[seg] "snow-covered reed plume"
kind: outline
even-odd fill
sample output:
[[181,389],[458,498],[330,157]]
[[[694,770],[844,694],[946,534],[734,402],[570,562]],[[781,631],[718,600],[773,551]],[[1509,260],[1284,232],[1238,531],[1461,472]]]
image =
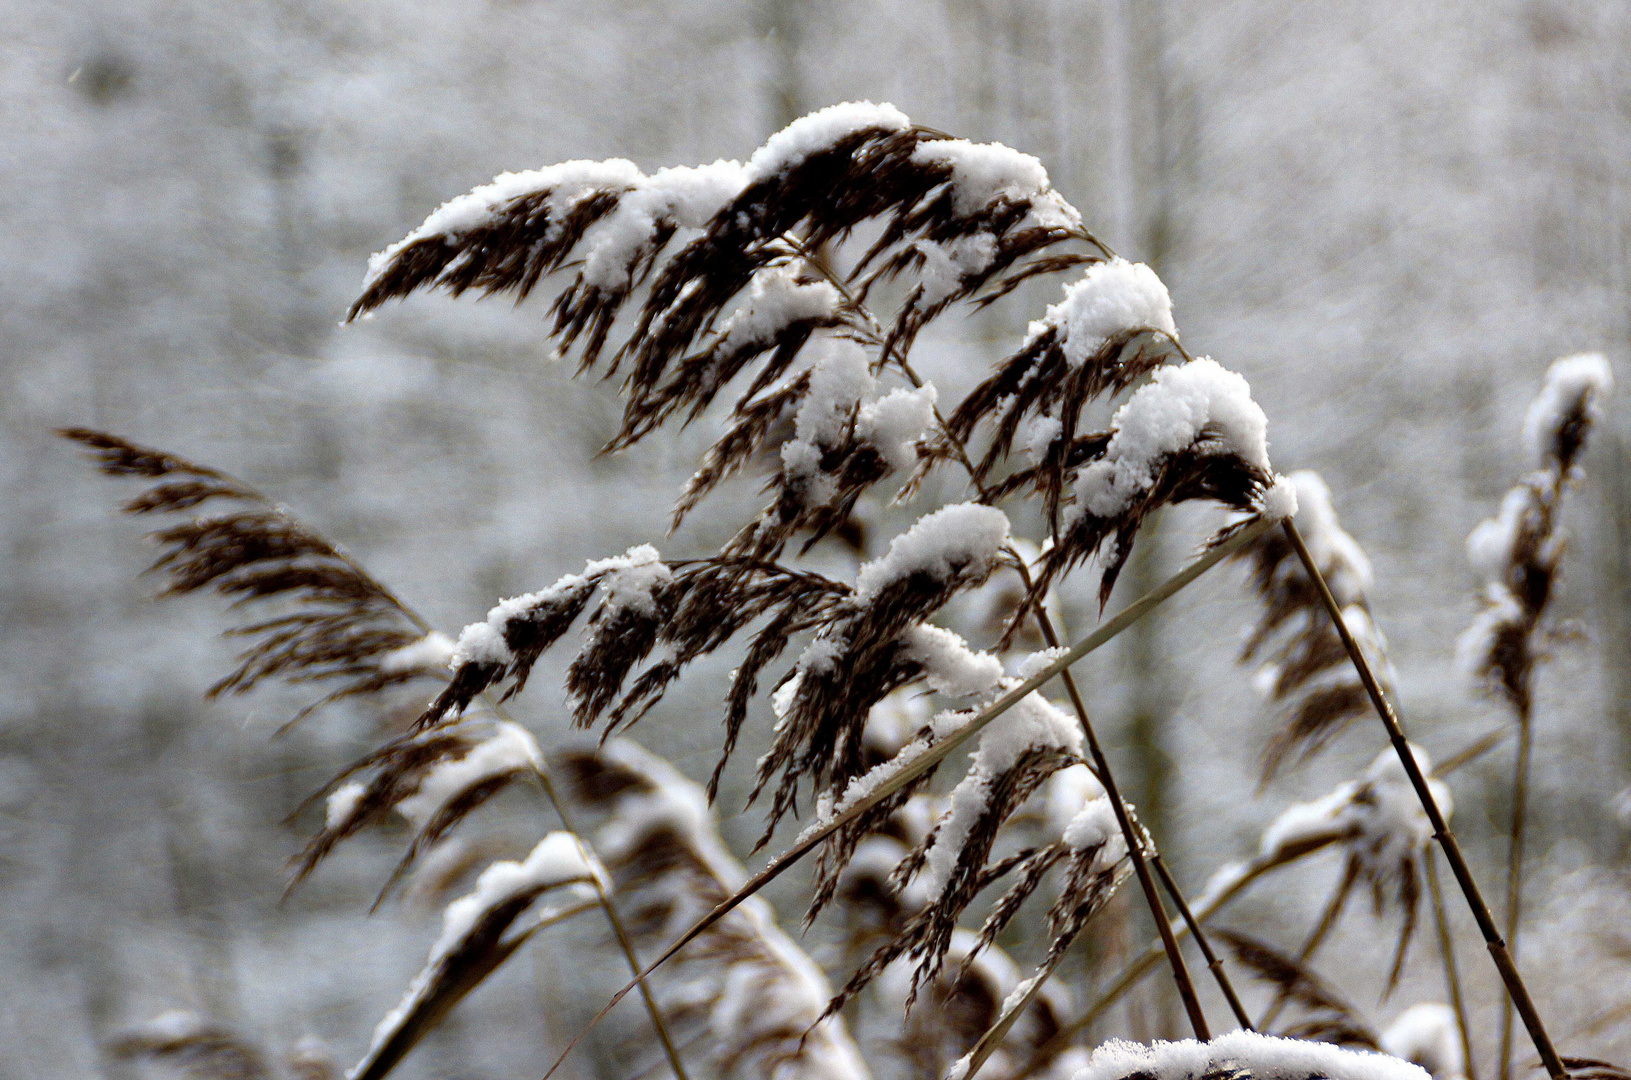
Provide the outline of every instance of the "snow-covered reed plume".
[[1467,538],[1469,559],[1484,584],[1484,610],[1462,638],[1459,652],[1466,669],[1497,687],[1526,724],[1532,707],[1532,677],[1538,655],[1545,647],[1536,636],[1554,588],[1564,544],[1557,528],[1562,499],[1571,483],[1580,478],[1576,463],[1613,381],[1606,359],[1600,354],[1581,354],[1556,360],[1549,369],[1545,385],[1526,416],[1523,434],[1533,468],[1504,498],[1498,515],[1481,523]]
[[[1524,439],[1532,468],[1506,495],[1497,516],[1480,523],[1467,538],[1468,557],[1483,583],[1483,610],[1459,641],[1459,659],[1469,674],[1499,691],[1512,708],[1518,727],[1518,751],[1514,765],[1512,811],[1509,824],[1508,881],[1505,938],[1515,954],[1522,925],[1525,826],[1533,739],[1533,682],[1537,664],[1547,651],[1545,616],[1554,593],[1565,543],[1560,528],[1563,497],[1581,473],[1577,462],[1603,401],[1613,386],[1607,359],[1600,354],[1578,354],[1553,361],[1541,392],[1529,409],[1524,424]],[[1499,1068],[1504,1080],[1509,1070],[1513,1014],[1509,1005],[1503,1007]]]
[[[678,1025],[704,1028],[709,1058],[723,1075],[791,1080],[867,1080],[870,1075],[841,1018],[822,1016],[831,989],[821,969],[779,928],[768,904],[753,896],[713,926],[673,971],[678,984],[662,992],[666,1014]],[[641,939],[661,944],[738,889],[747,876],[717,835],[704,790],[631,742],[613,739],[596,752],[569,751],[558,756],[580,799],[607,814],[595,841],[629,913],[632,931]]]
[[[1375,912],[1379,916],[1388,908],[1397,908],[1402,922],[1388,981],[1389,988],[1397,984],[1417,924],[1425,874],[1424,862],[1430,855],[1431,825],[1393,750],[1380,753],[1359,780],[1344,782],[1320,800],[1290,806],[1274,820],[1262,836],[1263,851],[1295,850],[1298,846],[1322,845],[1333,832],[1342,835],[1348,861],[1330,909],[1338,913],[1354,885],[1369,886]],[[1440,779],[1428,779],[1435,800],[1447,820],[1454,808],[1448,786]],[[1431,760],[1422,748],[1411,746],[1421,772],[1432,777]]]
[[[482,872],[472,892],[448,905],[444,913],[442,932],[432,946],[425,967],[411,983],[400,1003],[378,1023],[367,1053],[348,1074],[348,1080],[380,1080],[460,1000],[507,959],[534,933],[566,916],[595,906],[596,887],[609,888],[604,872],[576,836],[565,832],[549,833],[523,861],[496,861]],[[564,889],[567,899],[553,907],[534,910],[540,898]]]
[[471,721],[398,738],[352,764],[315,796],[325,798],[325,824],[295,860],[296,870],[290,889],[302,882],[341,841],[396,814],[408,821],[414,830],[405,852],[380,894],[380,900],[411,867],[419,856],[445,837],[458,823],[515,780],[539,777],[544,763],[533,736],[514,723]]
[[231,634],[254,641],[239,657],[239,667],[208,690],[210,695],[247,692],[264,679],[277,678],[296,683],[337,683],[339,687],[295,716],[295,721],[337,700],[372,694],[433,674],[447,658],[447,640],[431,632],[384,587],[335,545],[251,487],[215,469],[94,430],[73,427],[58,433],[94,452],[100,470],[109,476],[156,481],[145,492],[123,505],[127,513],[191,515],[188,519],[150,534],[164,552],[151,569],[168,577],[167,596],[210,590],[234,601],[234,608],[283,600],[283,612],[236,627]]
[[[1241,651],[1242,663],[1262,659],[1257,678],[1267,695],[1282,706],[1284,719],[1263,753],[1263,774],[1265,784],[1292,755],[1305,759],[1323,748],[1353,719],[1367,714],[1371,705],[1315,586],[1282,530],[1269,530],[1237,557],[1250,564],[1252,584],[1263,604],[1263,612]],[[1366,595],[1372,583],[1372,565],[1356,541],[1339,525],[1328,487],[1316,472],[1305,470],[1289,474],[1297,496],[1297,527],[1342,612],[1346,624],[1376,670],[1386,673],[1385,644],[1370,615]]]

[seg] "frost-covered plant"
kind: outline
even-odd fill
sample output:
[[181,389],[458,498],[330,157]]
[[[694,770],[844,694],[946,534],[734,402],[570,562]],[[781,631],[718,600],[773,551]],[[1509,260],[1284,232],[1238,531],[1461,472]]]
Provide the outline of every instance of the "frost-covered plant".
[[[1554,593],[1564,546],[1559,519],[1565,493],[1581,476],[1577,461],[1613,383],[1606,357],[1593,353],[1564,357],[1551,364],[1542,390],[1526,414],[1522,437],[1533,469],[1504,497],[1498,516],[1481,522],[1466,539],[1469,558],[1484,585],[1483,610],[1460,640],[1460,660],[1471,675],[1498,689],[1512,709],[1519,726],[1509,833],[1508,887],[1504,935],[1516,955],[1521,924],[1525,825],[1533,740],[1533,682],[1536,666],[1547,650],[1545,616]],[[1503,1080],[1510,1072],[1513,1013],[1503,1006],[1499,1071]]]
[[[158,536],[175,592],[211,588],[236,600],[288,600],[287,612],[244,628],[257,642],[221,689],[245,689],[264,677],[338,682],[326,701],[377,695],[425,676],[445,682],[404,731],[324,787],[325,821],[297,861],[297,881],[349,835],[397,816],[414,828],[392,883],[507,784],[536,781],[563,821],[524,861],[494,862],[449,910],[427,965],[352,1075],[382,1077],[448,1009],[544,926],[600,905],[631,967],[642,992],[671,1071],[686,1080],[682,1046],[718,1075],[861,1078],[868,1072],[838,1013],[862,992],[917,1015],[931,1066],[961,1080],[988,1065],[1017,1078],[1084,1064],[1050,978],[1127,877],[1138,881],[1197,1042],[1099,1049],[1083,1076],[1405,1080],[1420,1071],[1399,1061],[1240,1033],[1213,1039],[1177,939],[1193,935],[1241,1027],[1252,1026],[1200,924],[1247,880],[1330,844],[1347,847],[1349,874],[1407,911],[1395,974],[1414,921],[1418,863],[1430,832],[1458,859],[1444,819],[1448,803],[1410,752],[1372,669],[1382,647],[1362,596],[1369,574],[1316,477],[1277,477],[1268,456],[1267,420],[1241,375],[1183,348],[1165,285],[1094,237],[1032,156],[919,127],[891,106],[851,102],[796,120],[747,159],[645,173],[626,160],[569,162],[501,177],[444,205],[372,262],[352,319],[422,289],[550,298],[546,333],[579,370],[619,382],[624,417],[608,451],[628,449],[666,426],[716,418],[720,432],[675,505],[675,529],[724,482],[769,461],[764,506],[715,552],[640,544],[497,605],[453,637],[440,636],[343,553],[254,491],[214,470],[91,431],[65,432],[97,453],[105,471],[160,481],[127,509],[190,515]],[[1249,558],[1268,609],[1247,656],[1287,629],[1268,661],[1293,716],[1267,757],[1317,748],[1368,701],[1387,723],[1402,764],[1380,763],[1192,910],[1117,785],[1069,667],[1231,554]],[[1102,612],[1145,522],[1162,507],[1199,499],[1231,512],[1191,565],[1072,645],[1064,644],[1048,600],[1074,571],[1092,565]],[[1042,276],[1066,274],[1061,296],[961,402],[945,402],[911,359],[925,326],[959,305],[981,309]],[[723,652],[738,661],[723,694],[721,753],[705,790],[613,734],[658,711],[670,689],[702,660]],[[794,844],[751,878],[718,839],[707,808],[748,724],[769,729],[748,801],[766,800],[762,847],[802,808],[813,818]],[[841,989],[777,927],[758,889],[816,851],[806,921],[835,908],[850,925],[868,904],[868,931]],[[530,678],[545,653],[571,641],[563,698],[577,727],[601,733],[603,750],[544,754],[504,704],[540,697]],[[852,522],[862,497],[891,496],[914,520],[847,576],[799,560]],[[964,600],[985,605],[989,650],[940,624]],[[1039,922],[1036,970],[1021,979],[998,943]],[[593,837],[576,829],[550,773],[564,763],[575,799],[604,818]],[[921,1015],[977,990],[987,999],[961,1026]],[[1041,535],[1018,536],[1005,505],[1034,499]],[[925,498],[937,471],[966,487],[941,505]],[[964,775],[933,794],[937,771],[967,748]],[[1558,433],[1549,445],[1566,475],[1579,444]],[[1082,429],[1095,402],[1110,416],[1104,431]],[[562,890],[586,894],[567,906],[540,907]],[[1040,919],[1022,917],[1039,892],[1051,901]],[[1290,520],[1307,502],[1308,544]],[[1042,694],[1057,678],[1066,701]]]

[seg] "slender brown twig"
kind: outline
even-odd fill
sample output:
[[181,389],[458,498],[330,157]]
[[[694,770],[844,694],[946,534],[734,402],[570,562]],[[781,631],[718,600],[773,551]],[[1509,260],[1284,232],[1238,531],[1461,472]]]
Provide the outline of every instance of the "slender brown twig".
[[1446,980],[1447,991],[1456,1019],[1463,1055],[1464,1074],[1471,1079],[1476,1077],[1469,1026],[1447,913],[1434,857],[1429,853],[1423,862],[1433,908]]
[[1550,1038],[1519,971],[1466,862],[1455,837],[1438,806],[1391,705],[1387,701],[1367,660],[1349,631],[1340,608],[1290,517],[1281,524],[1306,570],[1314,582],[1406,774],[1432,826],[1434,839],[1439,843],[1477,923],[1509,997],[1525,1025],[1543,1066],[1552,1080],[1566,1080],[1568,1074]]
[[[1505,933],[1514,961],[1518,955],[1523,893],[1523,878],[1526,817],[1533,739],[1530,711],[1525,700],[1518,709],[1518,747],[1514,765],[1513,800],[1509,825]],[[1500,1031],[1498,1075],[1501,1080],[1509,1080],[1511,1073],[1513,1011],[1509,999],[1503,1003]]]

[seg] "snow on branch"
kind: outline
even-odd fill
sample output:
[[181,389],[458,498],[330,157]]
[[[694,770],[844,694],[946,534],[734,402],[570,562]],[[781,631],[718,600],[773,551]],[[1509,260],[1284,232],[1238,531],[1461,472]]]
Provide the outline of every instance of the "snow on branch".
[[[683,1029],[687,1024],[705,1032],[710,1060],[727,1077],[773,1077],[779,1080],[867,1080],[869,1073],[841,1018],[821,1016],[831,990],[819,967],[777,926],[770,907],[760,897],[750,897],[711,927],[671,968],[679,983],[658,988],[666,1017]],[[596,846],[612,875],[637,938],[664,943],[741,886],[747,875],[720,840],[703,789],[631,742],[613,739],[597,753],[569,751],[559,758],[580,799],[609,815],[597,833]]]
[[[1270,699],[1282,705],[1282,723],[1263,753],[1263,776],[1266,783],[1293,754],[1304,760],[1328,744],[1352,719],[1368,714],[1371,706],[1315,585],[1282,530],[1269,530],[1235,556],[1250,565],[1251,583],[1264,608],[1241,652],[1242,664],[1262,657],[1255,680]],[[1339,524],[1328,487],[1316,472],[1303,470],[1286,477],[1296,496],[1298,531],[1343,613],[1345,621],[1375,670],[1388,677],[1385,642],[1371,618],[1366,595],[1372,583],[1372,566],[1360,546]]]

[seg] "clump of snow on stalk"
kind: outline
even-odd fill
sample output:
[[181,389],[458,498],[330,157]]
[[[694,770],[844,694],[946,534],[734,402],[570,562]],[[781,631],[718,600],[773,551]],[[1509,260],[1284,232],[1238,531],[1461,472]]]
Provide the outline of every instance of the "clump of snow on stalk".
[[446,667],[452,659],[455,647],[454,641],[439,631],[430,631],[424,637],[384,654],[379,660],[379,669],[386,674],[394,674],[418,668],[437,669]]
[[997,508],[970,503],[948,505],[919,519],[907,532],[893,538],[885,555],[862,566],[857,577],[856,600],[864,603],[893,583],[919,572],[944,581],[960,573],[980,577],[995,565],[1009,534],[1009,519]]
[[1296,516],[1299,511],[1300,504],[1296,485],[1288,476],[1276,475],[1273,482],[1264,492],[1261,499],[1261,513],[1271,520],[1282,520]]
[[505,599],[491,609],[484,621],[466,626],[458,638],[450,663],[454,668],[471,663],[508,664],[516,658],[506,641],[505,629],[512,622],[578,593],[596,580],[610,603],[617,607],[628,606],[647,614],[655,614],[654,589],[672,578],[671,571],[660,559],[657,549],[648,543],[630,547],[624,555],[588,562],[583,573],[565,575],[546,589]]
[[935,420],[936,387],[930,382],[920,387],[896,389],[875,401],[863,405],[858,414],[856,428],[858,437],[875,447],[892,468],[903,471],[910,469],[918,462],[918,445]]
[[839,311],[844,299],[835,286],[825,280],[801,280],[799,266],[794,262],[770,267],[754,275],[743,303],[719,325],[719,338],[722,347],[768,342],[784,329],[795,323],[831,317]]
[[906,655],[923,667],[925,680],[935,692],[955,697],[967,697],[986,692],[996,686],[1003,676],[1002,662],[987,652],[971,650],[961,635],[926,623],[909,628],[904,637]]
[[641,256],[649,252],[660,220],[669,220],[682,229],[700,229],[746,187],[747,175],[745,167],[735,160],[717,160],[709,166],[662,168],[653,176],[641,176],[634,186],[622,194],[615,209],[589,229],[584,238],[582,277],[587,285],[605,289],[628,288],[631,269]]
[[1269,1036],[1247,1031],[1233,1031],[1205,1043],[1192,1040],[1141,1044],[1112,1039],[1096,1049],[1086,1067],[1076,1074],[1074,1080],[1198,1080],[1209,1077],[1243,1074],[1261,1080],[1430,1080],[1426,1072],[1418,1066],[1384,1054],[1346,1049],[1323,1043]]
[[368,785],[359,780],[352,780],[339,786],[329,793],[325,802],[325,824],[327,828],[334,829],[349,821],[353,816],[367,791]]
[[1047,170],[1037,158],[999,143],[976,143],[960,139],[938,139],[919,143],[911,157],[915,163],[941,165],[950,167],[954,212],[961,217],[971,216],[1003,197],[1019,202],[1035,199],[1051,190]]
[[1083,468],[1074,484],[1075,504],[1066,512],[1071,521],[1087,512],[1101,518],[1114,518],[1154,486],[1164,459],[1194,445],[1206,455],[1232,455],[1266,473],[1271,472],[1267,451],[1266,416],[1251,396],[1246,379],[1204,356],[1182,365],[1162,368],[1117,411],[1112,421],[1114,431],[1102,458]]
[[1092,803],[1105,798],[1104,788],[1086,764],[1076,764],[1060,770],[1050,777],[1044,790],[1045,806],[1044,818],[1049,835],[1062,835],[1075,819]]
[[[450,904],[444,912],[442,932],[432,946],[426,966],[411,983],[403,999],[376,1027],[368,1053],[347,1075],[355,1076],[364,1070],[420,1004],[453,974],[451,967],[460,950],[487,921],[507,904],[569,884],[593,896],[591,882],[609,890],[610,884],[598,862],[587,856],[576,835],[561,831],[549,833],[522,862],[498,861],[482,872],[473,891]],[[511,912],[511,921],[521,912]]]
[[794,437],[781,446],[784,478],[808,506],[825,506],[838,495],[839,476],[823,471],[823,459],[831,449],[842,446],[851,434],[859,442],[873,446],[892,469],[910,469],[917,461],[917,445],[933,423],[936,391],[931,383],[915,389],[898,389],[869,402],[877,387],[866,350],[854,340],[824,335],[813,341],[810,383],[794,419]]
[[847,137],[865,130],[906,131],[911,125],[909,118],[891,104],[862,101],[835,104],[799,118],[769,138],[751,157],[747,165],[750,182],[767,179],[796,166],[812,155],[829,149]]
[[912,242],[912,248],[923,258],[919,276],[922,292],[919,303],[925,307],[937,304],[958,291],[966,278],[983,273],[990,267],[998,252],[997,238],[989,232],[979,231],[953,239],[940,241],[921,239]]
[[1091,265],[1081,278],[1064,286],[1064,299],[1048,307],[1041,319],[1030,323],[1028,338],[1034,338],[1053,327],[1058,331],[1065,360],[1074,368],[1089,361],[1111,340],[1139,330],[1154,330],[1178,339],[1169,292],[1155,273],[1144,263],[1135,264],[1119,257]]
[[1600,353],[1582,353],[1561,358],[1553,362],[1548,371],[1544,387],[1527,412],[1523,432],[1525,442],[1536,468],[1543,468],[1557,459],[1565,427],[1573,423],[1594,424],[1600,417],[1600,401],[1613,389],[1612,373],[1605,356]]
[[1399,1016],[1382,1035],[1380,1041],[1381,1048],[1389,1054],[1421,1066],[1430,1072],[1435,1080],[1463,1080],[1465,1073],[1464,1056],[1455,1014],[1449,1006],[1434,1002],[1424,1002],[1412,1006]]
[[1075,721],[1033,692],[993,721],[982,731],[967,772],[951,793],[948,806],[926,855],[925,879],[932,892],[942,892],[973,827],[987,809],[997,780],[1016,766],[1028,750],[1056,750],[1079,756],[1082,750],[1082,733]]
[[[421,828],[434,819],[440,810],[456,797],[485,782],[525,771],[542,771],[543,759],[536,742],[530,733],[515,723],[501,720],[492,736],[479,743],[461,757],[435,765],[423,778],[414,793],[395,804],[397,812]],[[335,811],[334,798],[331,794],[329,808],[331,819]]]

